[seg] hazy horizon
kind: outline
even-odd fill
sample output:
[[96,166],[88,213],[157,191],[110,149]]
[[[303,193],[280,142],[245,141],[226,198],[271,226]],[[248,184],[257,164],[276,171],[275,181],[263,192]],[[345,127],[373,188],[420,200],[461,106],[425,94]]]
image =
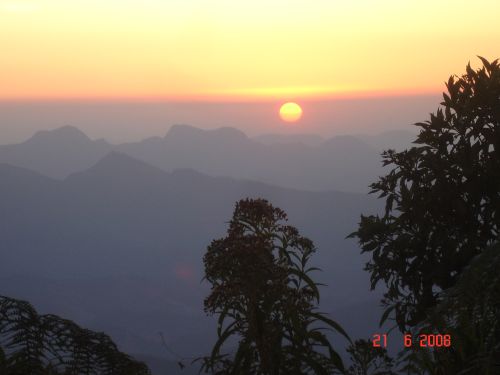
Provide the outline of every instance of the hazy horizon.
[[99,101],[82,100],[62,101],[0,101],[0,144],[18,143],[27,139],[37,131],[54,129],[68,125],[74,126],[85,132],[92,139],[103,138],[112,143],[135,141],[154,136],[164,136],[172,125],[181,124],[191,125],[203,129],[212,129],[222,127],[233,127],[241,130],[249,136],[278,133],[283,134],[316,134],[326,138],[338,135],[351,134],[376,134],[390,130],[414,130],[413,124],[427,119],[429,113],[437,109],[441,100],[440,94],[431,95],[323,100],[298,101],[304,109],[304,116],[299,122],[291,124],[284,123],[278,116],[279,105],[283,103],[277,101],[245,102],[180,102],[107,100]]

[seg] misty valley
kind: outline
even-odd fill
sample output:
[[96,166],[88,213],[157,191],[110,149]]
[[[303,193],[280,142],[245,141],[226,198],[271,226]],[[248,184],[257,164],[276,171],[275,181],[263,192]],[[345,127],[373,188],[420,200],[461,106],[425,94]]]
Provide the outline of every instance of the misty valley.
[[[248,197],[263,197],[287,212],[291,223],[312,239],[319,250],[312,262],[323,270],[315,276],[329,286],[322,288],[322,310],[329,312],[350,332],[360,337],[369,337],[377,328],[379,306],[378,295],[369,291],[368,277],[363,271],[363,260],[354,241],[344,239],[355,228],[361,212],[376,213],[383,207],[374,197],[359,193],[335,191],[305,191],[277,186],[278,179],[290,179],[279,166],[265,163],[260,172],[258,161],[264,152],[278,154],[290,162],[289,170],[301,173],[300,158],[306,148],[309,154],[327,152],[316,147],[308,147],[294,139],[266,145],[247,138],[240,132],[232,129],[205,131],[189,127],[174,127],[167,137],[176,136],[174,150],[163,140],[149,140],[133,145],[128,144],[113,146],[101,141],[92,141],[77,129],[66,127],[48,132],[40,132],[24,143],[0,147],[0,179],[2,244],[5,249],[0,266],[3,294],[31,301],[41,312],[58,314],[88,328],[108,333],[124,351],[144,360],[154,368],[178,371],[177,358],[164,348],[160,334],[175,353],[188,358],[204,355],[214,340],[214,320],[204,315],[202,303],[208,289],[204,283],[202,257],[211,240],[223,234],[236,201]],[[354,185],[341,171],[349,169],[353,159],[358,167],[372,163],[377,152],[374,146],[352,137],[351,157],[340,157],[339,151],[332,147],[332,153],[338,153],[336,177],[319,168],[306,170],[312,181],[339,181]],[[276,184],[272,185],[245,178],[245,163],[253,163],[253,173],[275,178]],[[241,143],[247,144],[244,156],[239,155]],[[356,178],[367,181],[373,176],[360,174]],[[220,160],[227,160],[226,169],[221,168]],[[297,178],[295,185],[305,184]]]

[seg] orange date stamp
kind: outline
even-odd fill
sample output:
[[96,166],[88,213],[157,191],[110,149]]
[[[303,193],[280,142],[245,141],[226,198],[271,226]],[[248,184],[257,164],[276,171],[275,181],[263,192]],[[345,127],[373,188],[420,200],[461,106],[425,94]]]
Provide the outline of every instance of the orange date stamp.
[[[415,337],[408,333],[403,336],[403,346],[406,348],[410,348],[416,346],[424,348],[447,348],[452,346],[452,338],[450,334],[420,334]],[[382,348],[386,348],[388,341],[388,334],[373,334],[371,339],[373,347]]]

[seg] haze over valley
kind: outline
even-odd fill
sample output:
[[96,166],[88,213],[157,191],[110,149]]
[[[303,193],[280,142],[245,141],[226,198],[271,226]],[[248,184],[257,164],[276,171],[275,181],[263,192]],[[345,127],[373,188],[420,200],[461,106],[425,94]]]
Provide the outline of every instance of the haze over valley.
[[364,261],[354,241],[344,239],[355,228],[361,213],[378,212],[382,207],[375,197],[360,193],[379,171],[381,142],[393,138],[395,144],[403,145],[412,138],[406,132],[388,133],[377,136],[347,136],[328,139],[301,137],[267,136],[251,139],[239,130],[228,128],[207,131],[188,126],[173,126],[165,137],[156,137],[133,143],[112,145],[103,140],[92,140],[73,126],[38,132],[22,144],[0,146],[0,234],[4,250],[0,270],[3,293],[32,301],[41,311],[60,314],[90,328],[105,331],[113,337],[123,350],[145,359],[151,364],[174,371],[177,358],[163,348],[159,333],[163,333],[168,346],[183,356],[192,357],[204,354],[214,339],[211,319],[204,316],[202,303],[208,288],[201,280],[203,276],[202,256],[211,239],[222,236],[236,201],[248,197],[262,197],[288,212],[291,223],[314,241],[319,251],[313,262],[324,270],[316,277],[327,284],[323,289],[322,309],[335,315],[352,333],[365,337],[376,327],[377,319],[360,318],[366,309],[378,310],[378,293],[370,292],[368,277],[362,269]]

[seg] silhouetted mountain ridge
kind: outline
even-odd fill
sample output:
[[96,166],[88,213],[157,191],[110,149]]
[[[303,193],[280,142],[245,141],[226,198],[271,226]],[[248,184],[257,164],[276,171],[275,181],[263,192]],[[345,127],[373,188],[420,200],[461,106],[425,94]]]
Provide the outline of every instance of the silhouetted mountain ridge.
[[[239,179],[254,180],[274,185],[302,190],[321,191],[335,190],[342,191],[367,192],[369,184],[381,174],[380,145],[385,142],[382,136],[338,136],[321,142],[314,146],[295,141],[294,135],[277,137],[279,143],[263,142],[248,137],[239,130],[228,127],[210,130],[199,129],[188,125],[174,125],[164,137],[152,137],[142,141],[116,145],[111,145],[101,140],[92,140],[76,128],[68,126],[51,131],[39,132],[22,144],[0,146],[0,161],[34,170],[51,177],[62,179],[73,173],[87,169],[111,151],[115,151],[128,155],[166,171],[172,171],[176,169],[192,169],[208,175],[232,177]],[[401,146],[405,141],[405,133],[393,133],[387,137],[397,140]]]
[[67,125],[53,130],[42,130],[37,132],[29,139],[25,142],[34,143],[47,141],[51,142],[56,141],[61,141],[73,143],[74,142],[86,142],[91,140],[84,132],[77,128],[73,126]]
[[77,183],[82,180],[97,179],[101,181],[106,180],[114,181],[117,184],[124,182],[124,180],[131,180],[139,182],[154,178],[164,177],[165,173],[164,171],[147,163],[120,152],[111,151],[90,168],[81,172],[74,173],[67,177],[66,181],[73,183]]
[[247,140],[248,138],[244,132],[235,128],[229,127],[222,127],[214,129],[209,129],[207,130],[188,125],[177,124],[172,126],[163,139],[184,140],[190,141],[197,138],[215,138],[226,141],[232,142],[236,141]]
[[252,138],[254,140],[267,145],[280,144],[301,144],[312,147],[317,147],[321,145],[325,140],[324,138],[318,135],[314,134],[274,134],[263,134]]
[[102,140],[93,141],[77,128],[69,126],[65,126],[51,131],[42,131],[38,132],[25,142],[13,145],[6,145],[0,146],[0,162],[6,163],[30,169],[50,177],[57,178],[63,178],[74,172],[85,169],[95,163],[112,149],[111,145]]

